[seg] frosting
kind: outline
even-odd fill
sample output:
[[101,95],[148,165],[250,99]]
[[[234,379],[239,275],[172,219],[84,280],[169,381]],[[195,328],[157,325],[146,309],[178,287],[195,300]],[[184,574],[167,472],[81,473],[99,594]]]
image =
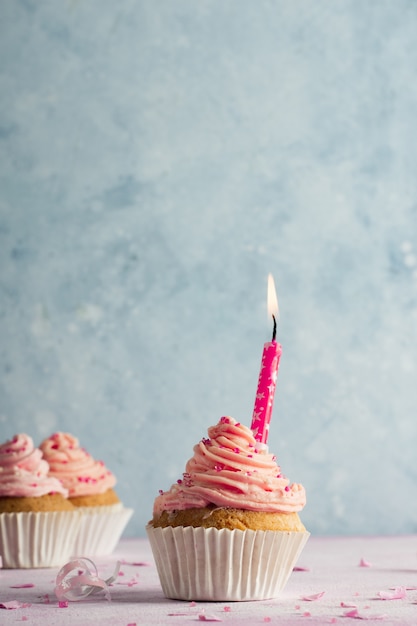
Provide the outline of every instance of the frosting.
[[115,476],[107,469],[102,461],[97,461],[83,448],[79,446],[78,439],[70,434],[58,432],[52,435],[41,443],[40,447],[50,466],[50,475],[54,476],[60,480],[69,491],[69,497],[73,497],[103,493],[114,486],[116,482]]
[[38,497],[53,493],[59,493],[66,497],[69,494],[58,479],[48,475],[49,466],[46,460],[42,458],[41,449],[35,448],[31,437],[24,434],[18,434],[0,446],[0,497]]
[[304,507],[306,500],[304,487],[299,484],[291,484],[287,478],[283,476],[274,456],[268,453],[266,445],[257,443],[251,430],[230,417],[222,417],[217,425],[208,429],[209,438],[201,440],[194,448],[194,455],[187,463],[183,477],[166,492],[160,492],[154,503],[154,515],[160,515],[163,510],[169,511],[210,506],[229,507],[258,511],[287,513],[300,511]]

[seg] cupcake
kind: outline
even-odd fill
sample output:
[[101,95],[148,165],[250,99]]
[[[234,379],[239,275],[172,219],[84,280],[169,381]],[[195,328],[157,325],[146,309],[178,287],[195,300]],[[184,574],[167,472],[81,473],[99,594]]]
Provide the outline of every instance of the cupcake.
[[77,438],[68,433],[56,432],[41,443],[40,447],[50,467],[49,475],[58,479],[68,491],[70,503],[84,514],[74,549],[74,555],[85,556],[100,556],[110,554],[114,549],[134,510],[124,507],[114,489],[116,479],[112,472],[108,470],[102,461],[95,460],[85,449],[80,446]]
[[301,484],[293,484],[282,474],[275,457],[269,453],[266,446],[256,441],[251,430],[229,417],[222,417],[218,424],[208,429],[208,437],[201,440],[194,448],[194,456],[187,462],[184,474],[168,491],[161,491],[154,503],[153,516],[147,527],[147,533],[150,541],[164,594],[174,599],[223,601],[268,599],[275,597],[284,587],[309,536],[298,515],[306,500],[305,491]]
[[78,533],[81,515],[68,500],[68,491],[57,478],[48,475],[49,467],[47,462],[43,459],[41,450],[34,447],[32,438],[24,434],[19,434],[0,446],[0,554],[4,568],[34,568],[60,566],[71,556]]

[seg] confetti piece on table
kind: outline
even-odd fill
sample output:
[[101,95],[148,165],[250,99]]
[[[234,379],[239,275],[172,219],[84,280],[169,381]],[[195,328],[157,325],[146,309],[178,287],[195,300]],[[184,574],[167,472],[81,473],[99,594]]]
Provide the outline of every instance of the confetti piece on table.
[[223,621],[222,619],[214,615],[208,615],[204,613],[202,613],[198,615],[198,619],[199,621],[212,622],[219,622]]
[[32,583],[25,583],[27,584],[10,585],[9,588],[13,588],[17,589],[22,588],[32,588],[36,586]]
[[225,612],[231,612],[231,610],[232,610],[230,606],[224,606],[223,609]]
[[341,601],[340,606],[344,608],[357,608],[357,605],[353,604],[346,603],[343,601]]
[[299,566],[295,566],[293,569],[293,572],[309,572],[311,568]]
[[372,567],[371,563],[362,558],[361,558],[358,566],[360,567],[367,568]]
[[325,595],[325,591],[320,592],[309,596],[304,596],[300,598],[301,600],[306,601],[316,601],[323,597]]
[[31,606],[31,604],[27,603],[22,603],[16,600],[10,600],[12,601],[2,602],[0,604],[0,609],[4,609],[9,610],[21,608],[27,608]]
[[353,610],[343,613],[344,618],[345,617],[362,620],[383,620],[387,617],[384,615],[364,615],[360,613],[359,613],[358,609],[353,609]]
[[60,600],[58,604],[59,608],[68,608],[68,601],[64,601]]
[[378,592],[378,597],[383,600],[395,600],[402,599],[406,597],[406,591],[404,587],[397,587],[391,592],[384,592],[382,591]]
[[87,558],[79,558],[71,561],[62,567],[57,576],[56,581],[55,591],[58,601],[79,601],[98,591],[103,590],[105,594],[106,599],[110,601],[110,594],[108,586],[115,581],[118,575],[120,567],[120,562],[117,562],[113,575],[106,580],[100,579],[95,563]]
[[311,613],[309,611],[305,611],[303,614],[303,617],[311,617]]

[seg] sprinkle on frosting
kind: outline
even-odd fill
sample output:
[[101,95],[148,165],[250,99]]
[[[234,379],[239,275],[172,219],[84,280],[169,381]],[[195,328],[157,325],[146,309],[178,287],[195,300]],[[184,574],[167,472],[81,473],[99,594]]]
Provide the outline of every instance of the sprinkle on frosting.
[[69,497],[73,497],[103,493],[114,486],[116,482],[114,475],[107,469],[102,461],[97,461],[83,448],[79,446],[78,439],[68,433],[56,432],[41,443],[40,447],[50,466],[50,475],[58,478],[69,491]]
[[67,498],[68,492],[57,478],[48,475],[49,466],[46,460],[42,458],[42,451],[34,446],[32,438],[25,434],[18,434],[0,446],[0,497],[38,497],[53,493],[59,493]]
[[154,501],[154,515],[159,515],[163,511],[182,510],[190,508],[200,508],[212,505],[223,507],[234,507],[256,511],[288,513],[300,511],[304,507],[306,499],[304,488],[299,484],[290,484],[288,479],[282,474],[274,455],[269,454],[267,447],[259,448],[251,430],[230,417],[222,417],[217,425],[208,428],[208,439],[202,439],[194,448],[194,456],[187,462],[182,481],[177,481],[168,491],[160,493]]

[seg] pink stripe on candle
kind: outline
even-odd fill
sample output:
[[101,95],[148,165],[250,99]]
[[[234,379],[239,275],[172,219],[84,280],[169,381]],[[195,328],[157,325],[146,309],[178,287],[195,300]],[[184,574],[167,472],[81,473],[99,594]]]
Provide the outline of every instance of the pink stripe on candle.
[[279,363],[282,352],[282,346],[274,340],[264,344],[261,366],[259,376],[251,427],[255,438],[259,442],[267,444],[268,436],[277,379]]

